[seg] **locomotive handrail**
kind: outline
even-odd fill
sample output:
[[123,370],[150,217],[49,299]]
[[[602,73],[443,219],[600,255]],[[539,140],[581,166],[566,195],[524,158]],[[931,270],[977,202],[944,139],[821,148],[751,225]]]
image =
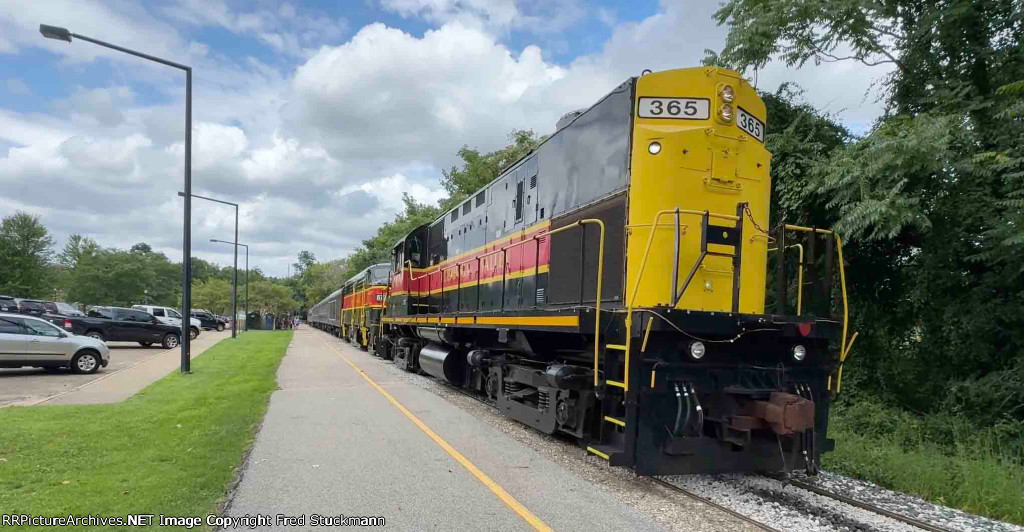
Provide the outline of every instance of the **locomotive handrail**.
[[[804,250],[803,245],[799,243],[786,246],[786,249],[794,248],[798,249],[798,281],[797,316],[802,315],[802,290],[803,286]],[[768,248],[767,251],[777,251],[777,248]]]
[[[627,228],[640,227],[652,227],[641,260],[637,278],[632,291],[628,296],[625,323],[626,336],[625,353],[625,364],[623,388],[627,392],[629,388],[629,357],[632,340],[632,317],[635,299],[639,289],[654,238],[656,227],[660,225],[661,216],[685,214],[711,217],[731,221],[740,222],[740,216],[715,213],[704,211],[677,209],[659,210],[650,224],[627,225]],[[597,356],[595,352],[595,369]],[[678,263],[674,266],[678,269]]]
[[[454,266],[466,264],[471,260],[475,260],[501,252],[503,256],[502,270],[503,278],[507,267],[507,261],[503,258],[507,250],[527,242],[536,241],[567,230],[589,224],[597,224],[600,230],[599,238],[595,310],[594,371],[594,382],[596,387],[599,383],[600,323],[604,259],[605,225],[602,220],[595,218],[582,219],[562,227],[536,234],[529,238],[525,238],[525,233],[522,240],[462,262],[457,262]],[[411,261],[406,261],[410,269],[410,281],[421,279],[429,276],[433,273],[438,273],[452,266],[439,269],[416,278],[412,277]],[[534,270],[535,277],[539,274],[539,265],[535,261]],[[626,367],[628,371],[629,354],[627,350],[626,357]],[[480,275],[478,269],[477,278],[477,286],[479,287]],[[628,388],[628,372],[624,380]],[[503,281],[502,292],[504,298],[505,285]],[[444,287],[444,282],[442,276],[442,294]],[[629,318],[627,314],[627,331]],[[581,265],[584,260],[581,256]],[[504,309],[504,300],[501,308]]]
[[657,212],[653,221],[649,224],[645,224],[627,225],[627,228],[642,227],[652,227],[644,252],[641,258],[640,267],[633,291],[629,296],[629,302],[627,306],[628,311],[631,312],[646,266],[647,261],[653,241],[655,233],[653,228],[661,225],[660,218],[666,215],[684,214],[702,216],[707,214],[709,218],[715,218],[732,221],[739,221],[741,217],[734,215],[730,215],[693,210],[679,209],[668,209]]
[[[840,350],[841,357],[844,358],[848,353],[847,344],[848,324],[849,320],[848,313],[848,300],[846,286],[845,270],[842,251],[842,239],[838,234],[832,231],[816,228],[786,224],[783,228],[791,230],[814,233],[833,236],[836,242],[839,265],[840,280],[843,308],[843,325]],[[837,393],[840,385],[841,369],[837,377]],[[852,339],[849,345],[852,346]]]
[[[845,269],[842,251],[842,239],[837,233],[827,230],[786,224],[783,228],[796,231],[810,232],[827,235],[831,235],[835,238],[838,259],[839,263],[840,283],[842,297],[843,311],[843,324],[840,351],[840,362],[836,377],[836,393],[838,394],[841,388],[842,370],[842,366],[852,347],[858,334],[855,332],[851,338],[847,342],[848,326],[849,322],[848,301],[846,285]],[[831,389],[831,376],[829,376],[828,389]]]

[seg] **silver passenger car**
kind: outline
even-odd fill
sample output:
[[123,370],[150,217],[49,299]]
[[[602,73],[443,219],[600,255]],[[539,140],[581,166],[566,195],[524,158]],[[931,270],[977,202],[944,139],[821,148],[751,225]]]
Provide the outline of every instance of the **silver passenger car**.
[[99,368],[109,365],[110,351],[103,342],[86,336],[78,336],[63,330],[42,319],[24,315],[7,313],[0,313],[0,367],[42,367],[52,371],[62,367],[69,367],[74,373],[95,373]]

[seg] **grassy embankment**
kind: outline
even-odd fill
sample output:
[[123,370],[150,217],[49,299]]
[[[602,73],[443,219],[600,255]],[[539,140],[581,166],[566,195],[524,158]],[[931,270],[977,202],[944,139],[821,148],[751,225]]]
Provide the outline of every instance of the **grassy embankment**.
[[249,332],[236,341],[224,340],[193,361],[193,373],[186,377],[174,372],[123,403],[109,405],[51,406],[0,409],[0,507],[6,513],[58,516],[77,515],[124,516],[130,514],[204,516],[217,510],[266,410],[269,396],[276,386],[276,370],[291,338],[289,332]]
[[953,416],[939,415],[920,417],[868,401],[860,401],[855,404],[835,409],[831,418],[830,436],[837,440],[836,451],[825,456],[823,465],[828,470],[871,481],[894,490],[914,494],[931,501],[998,519],[1024,524],[1024,460],[1020,449],[1020,426],[1003,426],[979,431],[964,420]]

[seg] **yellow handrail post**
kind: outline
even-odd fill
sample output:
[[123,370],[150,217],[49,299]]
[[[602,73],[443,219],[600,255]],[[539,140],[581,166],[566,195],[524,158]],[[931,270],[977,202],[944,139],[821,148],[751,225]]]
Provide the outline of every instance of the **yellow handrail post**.
[[[845,270],[842,249],[842,241],[838,234],[832,233],[836,241],[840,275],[840,279],[843,308],[843,327],[840,354],[844,359],[848,351],[846,341],[848,329],[848,301],[846,287]],[[837,378],[837,394],[839,386],[838,377]]]

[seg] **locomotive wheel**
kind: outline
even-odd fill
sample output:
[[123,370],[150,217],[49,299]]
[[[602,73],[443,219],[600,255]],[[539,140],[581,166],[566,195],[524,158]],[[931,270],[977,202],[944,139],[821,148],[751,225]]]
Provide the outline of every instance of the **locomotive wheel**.
[[498,396],[499,390],[499,383],[497,378],[492,374],[488,373],[485,385],[485,391],[488,397],[496,401]]

